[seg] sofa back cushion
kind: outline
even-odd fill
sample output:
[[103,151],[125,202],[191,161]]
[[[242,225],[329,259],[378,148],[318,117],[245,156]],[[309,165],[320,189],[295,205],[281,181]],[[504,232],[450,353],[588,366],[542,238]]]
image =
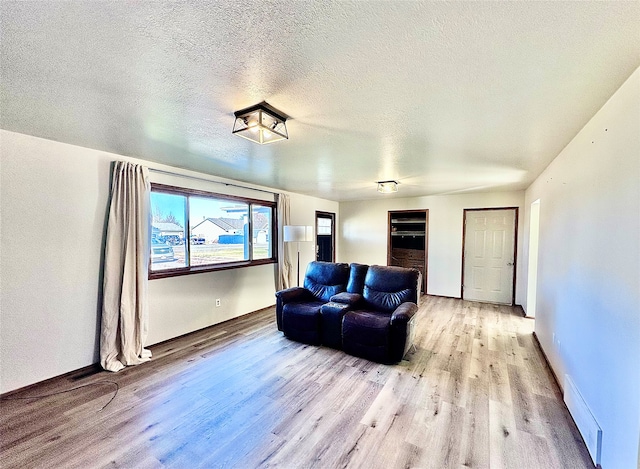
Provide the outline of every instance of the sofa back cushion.
[[350,266],[350,271],[349,278],[346,291],[349,293],[357,293],[362,294],[363,292],[365,279],[367,271],[369,266],[363,264],[352,263]]
[[314,261],[309,264],[306,272],[303,286],[308,290],[318,299],[326,302],[330,301],[331,296],[339,293],[345,291],[349,277],[349,265],[345,263],[332,263],[328,262]]
[[399,267],[387,266],[374,266],[369,267],[365,277],[363,295],[368,307],[382,312],[391,313],[401,304],[405,302],[409,302],[418,303],[418,288],[420,273],[418,270]]

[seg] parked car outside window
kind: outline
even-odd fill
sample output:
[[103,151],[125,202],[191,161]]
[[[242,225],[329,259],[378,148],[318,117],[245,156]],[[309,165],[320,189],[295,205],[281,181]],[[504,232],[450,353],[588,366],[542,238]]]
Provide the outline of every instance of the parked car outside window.
[[191,238],[191,244],[196,245],[201,245],[205,244],[205,238],[201,237],[193,236]]
[[175,256],[173,248],[167,244],[155,238],[151,240],[151,263],[162,262],[167,262],[175,260]]
[[181,237],[176,235],[168,235],[164,237],[165,244],[166,243],[170,245],[179,245],[183,244],[183,241]]

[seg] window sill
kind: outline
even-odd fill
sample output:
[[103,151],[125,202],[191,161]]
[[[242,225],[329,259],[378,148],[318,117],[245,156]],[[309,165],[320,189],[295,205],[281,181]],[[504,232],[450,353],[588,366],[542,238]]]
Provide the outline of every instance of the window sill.
[[212,265],[199,266],[184,268],[161,270],[163,271],[150,271],[148,276],[149,280],[188,275],[234,269],[248,267],[270,264],[274,264],[278,261],[274,259],[261,259],[259,260],[234,262]]

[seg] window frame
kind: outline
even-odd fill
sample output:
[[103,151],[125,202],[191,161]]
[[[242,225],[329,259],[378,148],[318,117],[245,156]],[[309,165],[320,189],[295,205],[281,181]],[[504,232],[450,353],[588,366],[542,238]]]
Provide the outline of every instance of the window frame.
[[249,259],[245,260],[195,266],[180,267],[155,271],[151,271],[151,259],[149,259],[148,280],[210,272],[277,263],[278,253],[277,206],[276,202],[233,195],[156,183],[151,182],[151,192],[158,192],[177,195],[186,197],[185,229],[187,234],[185,242],[185,256],[190,261],[190,235],[191,223],[189,209],[189,197],[192,196],[246,203],[248,211],[248,232],[253,234],[253,206],[271,207],[271,258],[253,259],[253,236],[249,240]]

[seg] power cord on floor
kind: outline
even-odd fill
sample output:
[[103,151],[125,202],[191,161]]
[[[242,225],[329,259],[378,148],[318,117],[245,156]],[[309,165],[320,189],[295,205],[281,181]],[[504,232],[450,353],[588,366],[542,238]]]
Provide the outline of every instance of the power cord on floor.
[[36,399],[40,399],[74,391],[75,390],[94,385],[102,385],[106,384],[115,386],[115,391],[113,395],[109,401],[100,409],[97,411],[100,412],[103,410],[114,400],[118,393],[119,389],[118,383],[111,381],[106,380],[103,380],[92,383],[88,383],[71,388],[67,390],[59,391],[47,394],[33,396],[17,397],[12,396],[6,397],[1,397],[0,400],[19,400]]

